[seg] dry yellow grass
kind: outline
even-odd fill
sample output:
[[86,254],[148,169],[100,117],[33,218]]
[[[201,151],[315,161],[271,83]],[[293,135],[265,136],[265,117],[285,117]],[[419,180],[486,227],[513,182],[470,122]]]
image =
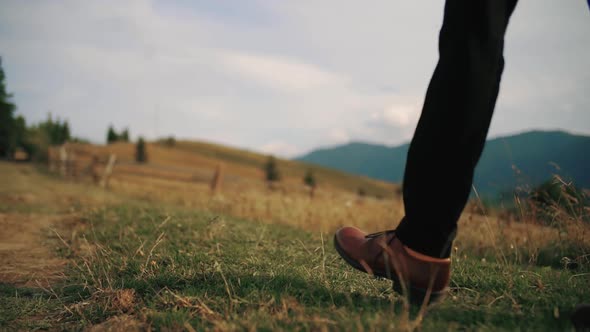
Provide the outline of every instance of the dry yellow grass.
[[[279,186],[274,190],[269,190],[263,178],[262,166],[266,159],[262,155],[206,143],[180,142],[173,148],[157,144],[148,144],[149,163],[140,165],[134,162],[134,145],[121,143],[104,146],[83,145],[79,144],[69,146],[79,156],[99,155],[104,159],[110,153],[118,154],[118,162],[110,183],[111,190],[156,203],[164,203],[229,215],[256,221],[291,225],[308,230],[330,233],[344,225],[354,225],[368,231],[376,231],[395,228],[404,214],[398,185],[337,173],[322,169],[318,176],[320,184],[314,198],[310,198],[308,190],[302,183],[302,178],[307,166],[294,162],[282,160],[279,165],[284,176]],[[477,207],[479,202],[472,202],[464,212],[459,223],[459,234],[454,246],[455,256],[460,257],[462,252],[474,251],[481,255],[498,257],[503,260],[531,261],[536,259],[541,248],[567,243],[589,248],[590,240],[580,234],[589,234],[588,226],[580,222],[569,222],[562,231],[536,223],[532,217],[524,216],[524,222],[517,223],[502,219],[501,214],[486,215]],[[224,180],[222,192],[212,194],[209,184],[216,168],[221,162],[224,166]],[[381,198],[371,196],[359,197],[352,188],[371,185],[373,192],[388,193]],[[86,161],[80,156],[81,165]]]
[[[212,196],[206,184],[194,183],[182,183],[158,179],[143,179],[118,176],[112,183],[114,190],[155,202],[167,202],[198,210],[204,210],[263,222],[293,225],[304,229],[330,233],[344,225],[354,225],[368,231],[376,231],[395,228],[404,215],[402,199],[378,199],[370,197],[361,198],[348,192],[333,190],[318,190],[312,200],[304,187],[292,187],[282,191],[270,191],[262,184],[257,186],[247,183],[238,183],[224,189],[224,193]],[[508,222],[493,215],[487,216],[477,212],[466,210],[459,221],[459,232],[455,245],[455,254],[460,256],[462,252],[475,252],[479,255],[489,255],[514,260],[527,260],[536,256],[539,249],[563,242],[579,242],[586,247],[590,247],[589,238],[580,235],[589,233],[588,226],[580,223],[569,225],[570,231],[560,233],[557,229],[531,222]],[[525,257],[521,257],[523,251],[527,253]]]
[[[187,142],[179,142],[173,147],[153,143],[147,145],[149,163],[142,165],[135,164],[135,145],[131,143],[118,143],[107,145],[94,145],[69,143],[67,149],[75,153],[78,166],[82,168],[89,164],[93,155],[98,155],[104,162],[110,153],[117,154],[117,168],[121,171],[130,173],[139,172],[146,176],[163,177],[185,181],[190,180],[201,182],[209,182],[217,166],[222,164],[224,168],[224,183],[243,180],[253,180],[258,184],[264,177],[263,167],[267,157],[260,154],[205,143]],[[335,188],[355,193],[360,187],[369,195],[383,197],[395,197],[399,192],[399,185],[348,174],[313,165],[304,164],[299,162],[279,159],[278,165],[282,178],[282,183],[289,186],[297,186],[301,184],[305,173],[308,169],[312,169],[320,187]]]
[[[224,184],[222,193],[212,194],[205,167],[201,168],[203,180],[193,176],[181,166],[165,163],[137,165],[124,155],[121,164],[117,165],[108,190],[92,186],[88,177],[75,180],[54,178],[43,175],[29,165],[18,167],[0,163],[5,186],[0,191],[0,198],[13,201],[18,208],[10,205],[11,217],[19,216],[20,210],[54,207],[55,211],[39,211],[45,214],[53,213],[60,219],[75,214],[78,208],[88,211],[95,206],[108,207],[96,210],[105,215],[111,225],[126,222],[127,226],[113,229],[106,242],[89,242],[86,237],[64,232],[63,246],[79,260],[71,263],[84,275],[84,288],[92,284],[92,291],[85,300],[64,306],[64,317],[85,317],[91,313],[105,322],[93,327],[97,330],[146,328],[147,323],[167,324],[163,317],[180,320],[184,318],[175,316],[178,309],[222,329],[237,329],[236,321],[228,320],[218,305],[226,303],[230,313],[237,304],[232,285],[260,280],[239,274],[237,279],[226,279],[225,271],[239,273],[243,265],[227,270],[215,261],[210,264],[215,271],[206,272],[209,279],[219,275],[212,284],[226,285],[228,301],[212,300],[205,295],[200,297],[165,288],[152,299],[165,314],[153,309],[140,309],[148,297],[135,292],[132,286],[114,283],[132,256],[141,255],[136,270],[139,284],[146,278],[172,285],[180,282],[171,277],[170,265],[185,269],[176,275],[180,281],[195,275],[195,266],[186,263],[188,249],[169,240],[185,236],[184,226],[194,227],[192,218],[189,224],[167,223],[169,216],[153,225],[149,222],[137,222],[141,209],[135,209],[126,220],[110,210],[109,205],[124,205],[136,200],[147,201],[165,211],[179,206],[196,212],[209,211],[217,215],[181,241],[195,242],[206,245],[218,243],[210,248],[213,259],[223,257],[220,251],[242,250],[265,236],[265,230],[274,228],[259,223],[290,225],[313,232],[321,233],[321,246],[311,251],[310,243],[305,244],[300,240],[284,242],[303,251],[305,260],[316,259],[315,266],[302,266],[302,273],[315,276],[330,290],[332,286],[326,277],[326,264],[332,265],[330,278],[352,278],[333,266],[334,260],[327,262],[324,249],[332,232],[341,225],[355,225],[369,231],[395,228],[403,214],[402,200],[397,194],[387,198],[361,197],[339,186],[325,183],[311,199],[307,188],[293,177],[271,191],[261,178],[234,172]],[[527,263],[534,263],[543,250],[552,250],[560,245],[577,245],[589,249],[588,226],[574,218],[564,223],[561,228],[543,226],[525,215],[524,222],[510,222],[493,214],[482,214],[476,202],[468,206],[460,221],[460,232],[454,247],[454,301],[472,300],[470,311],[482,307],[494,307],[510,299],[514,310],[521,310],[513,294],[523,294],[511,287],[517,276],[536,275],[531,293],[542,292],[544,287],[555,287],[537,272],[521,271]],[[303,300],[284,297],[277,303],[265,298],[254,304],[256,316],[267,311],[274,319],[291,321],[294,312],[306,326],[333,326],[346,319],[348,309],[332,306],[329,310],[341,312],[343,316],[311,315],[306,311]],[[506,277],[507,284],[495,284],[488,291],[470,289],[479,281],[470,282],[470,276],[491,273],[490,266],[478,262],[488,257],[496,260],[514,272]],[[371,325],[412,330],[420,325],[422,317],[411,323],[402,314],[399,325],[391,325],[391,312],[383,316],[371,317]],[[226,242],[220,247],[219,241],[231,227],[245,227],[244,236],[251,236],[245,243]],[[113,248],[122,248],[123,239],[140,240],[140,245],[117,257]],[[149,235],[135,233],[139,224],[152,227]],[[251,222],[237,223],[223,216],[236,216]],[[187,320],[181,326],[171,325],[173,329],[192,329]],[[442,314],[445,323],[450,312],[457,313],[453,301],[450,311]],[[168,256],[153,248],[168,246]],[[285,284],[275,283],[276,289],[283,289]],[[57,298],[56,293],[49,288],[45,291]],[[254,319],[249,326],[255,327],[260,322]],[[335,293],[328,293],[333,305]],[[484,272],[474,272],[474,257],[477,269]],[[259,261],[255,253],[251,259]],[[166,236],[161,228],[166,226]],[[198,169],[196,162],[191,168]],[[494,278],[504,277],[499,273]]]

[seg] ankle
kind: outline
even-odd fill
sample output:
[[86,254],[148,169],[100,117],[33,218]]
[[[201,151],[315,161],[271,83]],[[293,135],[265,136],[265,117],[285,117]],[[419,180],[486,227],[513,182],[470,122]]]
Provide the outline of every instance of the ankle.
[[403,246],[404,248],[408,254],[414,258],[425,261],[435,263],[446,263],[450,261],[450,258],[440,258],[426,255],[418,252],[404,245]]

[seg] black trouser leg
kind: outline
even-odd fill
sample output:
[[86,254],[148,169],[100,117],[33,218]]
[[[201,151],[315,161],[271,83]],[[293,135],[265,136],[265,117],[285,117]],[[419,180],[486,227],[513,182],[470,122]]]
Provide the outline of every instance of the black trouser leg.
[[474,170],[483,149],[498,93],[504,63],[503,58],[504,36],[509,19],[518,0],[447,0],[439,40],[439,60],[427,91],[421,116],[409,149],[403,184],[404,205],[406,214],[397,229],[397,237],[408,247],[424,254],[437,257],[449,257],[452,242],[455,236],[458,220],[470,194]]

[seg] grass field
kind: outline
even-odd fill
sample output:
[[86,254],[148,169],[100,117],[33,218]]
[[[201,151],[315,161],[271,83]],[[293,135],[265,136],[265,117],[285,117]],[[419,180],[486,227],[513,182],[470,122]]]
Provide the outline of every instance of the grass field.
[[[454,247],[451,292],[445,301],[422,312],[417,308],[406,308],[402,297],[392,292],[391,282],[372,278],[348,267],[333,250],[332,233],[340,225],[353,224],[371,231],[394,227],[404,211],[399,196],[359,197],[353,192],[361,180],[335,174],[312,200],[297,180],[302,168],[293,167],[284,190],[269,190],[254,171],[263,160],[232,164],[227,157],[173,154],[151,147],[154,164],[143,166],[121,163],[132,170],[115,174],[110,189],[105,191],[84,180],[66,181],[31,165],[0,163],[0,298],[0,330],[171,330],[415,330],[571,330],[569,317],[575,305],[590,300],[589,227],[564,217],[560,227],[546,227],[533,222],[509,222],[497,217],[498,213],[483,213],[472,204],[460,220],[461,232]],[[202,162],[211,166],[224,157],[228,169],[222,193],[212,196],[206,182],[153,175],[154,169],[182,175],[184,170]],[[393,185],[375,182],[375,188],[396,189]],[[177,149],[194,148],[188,144]]]
[[[139,171],[144,175],[173,180],[208,183],[217,165],[223,167],[227,184],[233,189],[232,185],[241,184],[251,188],[257,188],[264,186],[264,182],[259,180],[264,178],[263,167],[269,156],[210,143],[184,141],[180,141],[171,146],[154,143],[148,144],[147,152],[150,163],[139,168],[135,162],[135,145],[131,143],[118,143],[102,146],[83,144],[68,144],[70,150],[74,151],[81,164],[88,162],[93,154],[105,159],[109,153],[116,154],[119,162],[116,177],[128,177],[135,174]],[[315,165],[304,164],[296,161],[278,159],[277,163],[282,177],[281,186],[288,190],[302,186],[303,177],[307,170],[312,170],[318,181],[320,190],[331,192],[335,189],[356,193],[361,188],[368,196],[388,198],[398,196],[399,186],[394,184],[352,175]]]

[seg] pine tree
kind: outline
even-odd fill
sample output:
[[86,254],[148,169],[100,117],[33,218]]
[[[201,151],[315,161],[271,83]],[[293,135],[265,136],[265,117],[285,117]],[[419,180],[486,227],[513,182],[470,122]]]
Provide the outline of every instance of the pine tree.
[[270,183],[268,184],[275,182],[280,181],[280,174],[278,169],[276,160],[273,156],[269,156],[269,157],[265,165],[266,180]]
[[6,157],[11,158],[13,154],[18,139],[14,127],[14,123],[15,119],[13,114],[16,109],[16,107],[10,100],[13,96],[6,91],[5,80],[5,74],[2,67],[2,60],[0,57],[0,158]]
[[310,188],[310,197],[312,197],[313,198],[317,184],[315,177],[312,170],[310,169],[308,169],[303,179],[304,184]]
[[27,128],[26,126],[26,122],[23,116],[19,115],[14,120],[14,128],[16,136],[16,146],[24,148],[26,151],[26,145],[28,145],[28,142],[26,142],[26,132]]
[[118,140],[118,136],[112,125],[110,125],[107,132],[107,144],[110,144],[115,142]]
[[128,142],[130,141],[129,134],[129,129],[127,128],[123,130],[119,137],[120,140],[124,142]]
[[357,195],[360,197],[363,197],[367,195],[367,194],[364,188],[360,187],[359,187],[357,191]]
[[59,117],[54,121],[49,113],[48,118],[45,122],[41,122],[38,126],[41,131],[47,136],[48,142],[51,145],[60,145],[71,139],[71,136],[68,122],[65,120],[62,122]]
[[143,163],[147,162],[148,158],[147,156],[146,145],[144,140],[143,137],[139,137],[138,141],[136,145],[136,161],[139,163]]
[[70,140],[71,139],[71,135],[69,126],[68,122],[64,120],[64,121],[60,126],[60,138],[59,136],[60,141],[61,142],[57,144],[62,144]]
[[303,180],[306,186],[315,187],[316,185],[316,181],[313,173],[311,169],[308,169],[305,175]]

